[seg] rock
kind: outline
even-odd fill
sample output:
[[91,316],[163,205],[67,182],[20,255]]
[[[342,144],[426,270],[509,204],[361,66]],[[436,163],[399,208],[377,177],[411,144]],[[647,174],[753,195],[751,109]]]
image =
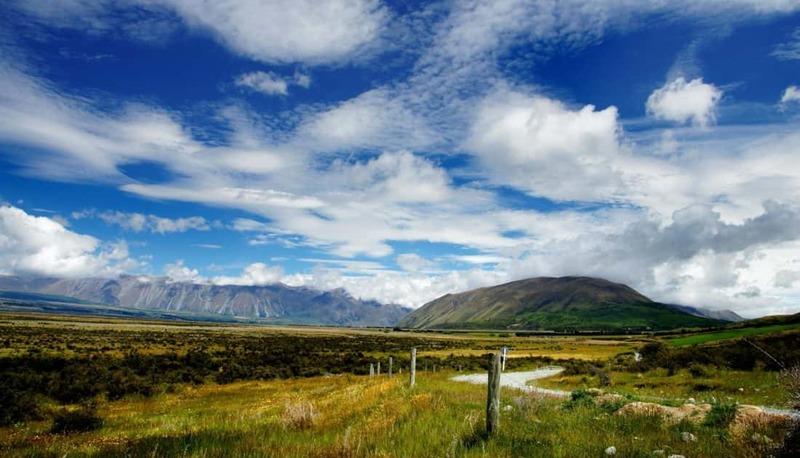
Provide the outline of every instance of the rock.
[[590,388],[586,390],[587,394],[594,397],[600,396],[604,394],[604,391],[600,389],[596,388]]
[[682,432],[681,435],[681,439],[685,442],[695,442],[697,441],[697,437],[693,434],[689,432]]
[[693,398],[688,398],[687,401],[688,404],[696,404],[696,400]]
[[663,417],[665,422],[672,424],[678,423],[683,420],[699,423],[704,420],[706,415],[711,409],[711,404],[685,404],[680,407],[672,407],[664,406],[659,404],[643,402],[632,402],[624,406],[617,411],[614,415],[657,415]]
[[673,455],[669,455],[668,458],[685,458],[685,456],[684,455],[672,454]]
[[751,432],[755,430],[760,430],[779,429],[788,427],[793,421],[791,416],[784,414],[767,412],[758,406],[748,405],[740,405],[737,410],[736,415],[730,426],[731,435],[740,440],[749,438]]
[[612,446],[611,446],[605,449],[605,455],[610,456],[616,455],[617,451],[616,447]]
[[618,404],[624,401],[625,399],[624,397],[618,394],[612,393],[606,393],[599,396],[595,399],[595,403],[600,406],[605,406]]
[[511,411],[513,410],[513,406],[511,405],[508,405],[504,406],[503,410],[506,411]]
[[745,391],[744,388],[741,387],[739,388],[738,389],[739,392],[743,392]]
[[657,449],[659,450],[653,450],[652,455],[655,456],[664,456],[665,454],[665,450]]

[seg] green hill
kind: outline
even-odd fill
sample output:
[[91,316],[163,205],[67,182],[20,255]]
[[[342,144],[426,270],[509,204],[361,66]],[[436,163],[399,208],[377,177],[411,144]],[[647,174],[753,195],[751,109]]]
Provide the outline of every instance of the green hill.
[[456,294],[448,294],[426,304],[408,315],[400,321],[399,326],[409,328],[448,329],[512,329],[535,330],[660,330],[684,327],[705,327],[719,325],[722,321],[688,313],[675,306],[655,302],[627,286],[602,279],[586,277],[538,277]]

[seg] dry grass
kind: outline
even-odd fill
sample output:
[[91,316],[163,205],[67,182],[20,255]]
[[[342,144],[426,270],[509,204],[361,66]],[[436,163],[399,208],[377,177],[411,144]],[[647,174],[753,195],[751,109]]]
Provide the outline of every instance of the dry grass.
[[794,366],[784,371],[783,370],[781,379],[785,387],[791,404],[793,408],[800,410],[800,366]]
[[300,400],[286,403],[281,417],[281,421],[284,427],[295,430],[303,430],[311,428],[315,423],[319,415],[313,404],[309,401]]

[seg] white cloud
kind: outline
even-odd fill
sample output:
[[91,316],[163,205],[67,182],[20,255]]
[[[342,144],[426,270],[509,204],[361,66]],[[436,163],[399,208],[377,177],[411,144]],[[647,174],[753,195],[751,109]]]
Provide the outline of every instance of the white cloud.
[[796,86],[792,85],[787,87],[784,92],[781,98],[780,103],[785,104],[796,102],[800,102],[800,89]]
[[267,95],[277,95],[284,96],[288,95],[290,86],[298,86],[304,88],[310,87],[311,79],[309,75],[301,73],[298,69],[291,78],[282,77],[273,72],[256,71],[242,74],[237,77],[235,81],[236,86],[249,88],[251,90],[263,93]]
[[242,87],[247,87],[253,90],[269,95],[288,95],[288,90],[289,84],[286,80],[271,72],[258,71],[243,74],[236,78],[235,85]]
[[687,82],[683,77],[678,77],[653,92],[647,99],[646,106],[648,114],[659,119],[682,123],[690,122],[699,126],[708,126],[714,122],[716,107],[722,96],[722,91],[712,84],[703,82],[702,78],[697,78]]
[[219,276],[211,278],[211,282],[218,285],[231,285],[260,286],[278,283],[283,279],[283,269],[278,266],[269,266],[263,263],[254,263],[245,267],[242,273],[238,277],[224,276]]
[[154,215],[131,212],[109,211],[97,212],[93,210],[86,210],[72,213],[73,219],[79,219],[91,217],[95,217],[110,225],[115,225],[127,230],[134,232],[140,232],[145,231],[162,234],[178,232],[185,232],[191,230],[207,231],[211,229],[211,225],[217,223],[209,223],[205,218],[197,216],[182,218],[167,218]]
[[431,268],[435,265],[433,262],[415,253],[404,253],[397,255],[396,260],[398,266],[405,271],[410,272],[420,272]]
[[494,284],[505,278],[505,274],[482,270],[455,271],[444,274],[428,275],[391,271],[359,276],[343,275],[341,271],[333,269],[315,269],[311,274],[295,274],[284,277],[283,282],[293,286],[305,286],[325,290],[343,288],[356,298],[367,300],[375,300],[387,304],[398,304],[417,308],[431,300],[446,294]]
[[777,45],[771,54],[774,57],[780,60],[800,60],[800,27],[794,30],[791,35],[789,41]]
[[501,90],[486,99],[479,108],[466,147],[477,155],[495,183],[511,185],[538,195],[548,196],[560,200],[605,200],[612,196],[619,185],[613,159],[621,153],[616,107],[609,107],[598,111],[592,104],[573,110],[558,101],[542,96]]
[[376,0],[337,0],[322,2],[306,0],[281,0],[265,2],[257,0],[220,0],[212,2],[197,0],[163,0],[164,4],[171,6],[190,26],[209,31],[221,42],[234,51],[260,61],[281,63],[294,62],[304,62],[312,64],[329,63],[350,59],[367,50],[379,37],[388,18],[388,11]]
[[7,274],[28,274],[65,277],[108,276],[136,267],[136,263],[129,259],[127,247],[124,242],[104,245],[97,238],[72,232],[51,218],[33,216],[16,207],[0,206],[0,272]]
[[[652,115],[683,123],[665,134],[655,129],[656,153],[621,130],[616,107],[573,106],[524,88],[504,89],[497,57],[516,42],[529,41],[541,52],[556,43],[574,49],[600,38],[608,27],[633,27],[650,13],[679,13],[720,22],[795,8],[790,2],[572,2],[510,1],[457,3],[444,20],[431,30],[433,46],[423,52],[408,81],[372,90],[329,107],[305,106],[287,115],[293,128],[285,131],[244,110],[223,110],[233,132],[217,144],[204,144],[180,115],[150,106],[124,105],[117,111],[106,111],[88,98],[72,97],[6,58],[0,64],[0,137],[17,146],[14,158],[29,174],[74,181],[103,181],[144,197],[195,202],[246,211],[269,223],[237,221],[234,226],[250,233],[252,244],[287,243],[311,245],[327,254],[388,256],[395,242],[438,242],[469,247],[471,255],[453,258],[465,262],[497,264],[495,268],[444,274],[419,270],[419,261],[400,254],[396,262],[413,271],[391,272],[356,263],[322,263],[328,268],[286,276],[266,264],[216,281],[247,285],[282,281],[321,287],[344,287],[357,297],[418,305],[445,293],[527,276],[587,273],[623,280],[657,298],[764,311],[787,309],[795,287],[774,289],[777,272],[797,270],[789,261],[797,257],[796,236],[770,224],[762,231],[779,237],[763,240],[754,236],[761,215],[795,224],[783,205],[800,202],[800,136],[789,131],[796,126],[711,126],[720,90],[699,80],[668,83],[654,94]],[[380,31],[361,33],[387,17],[376,2],[361,29],[318,26],[329,19],[349,24],[333,13],[321,19],[311,10],[308,26],[327,38],[321,45],[317,35],[295,30],[295,2],[274,15],[250,14],[280,4],[243,3],[224,11],[225,1],[199,11],[197,2],[185,1],[174,8],[198,29],[207,30],[236,52],[269,62],[335,63],[357,58],[379,39]],[[500,198],[481,182],[465,185],[453,175],[514,187],[539,198],[617,203],[621,208],[542,212],[504,208]],[[163,167],[171,176],[159,184],[138,183],[120,173],[120,166],[144,161]],[[475,154],[476,167],[449,171],[419,151],[441,150],[431,145],[443,145],[441,151]],[[82,2],[87,20],[96,20],[104,3]],[[124,224],[147,231],[151,218],[127,216]],[[176,262],[173,275],[201,279],[199,272]],[[303,86],[311,82],[300,72],[286,83]],[[332,42],[331,36],[339,34],[367,38]],[[764,202],[780,197],[778,209],[765,209]],[[269,28],[273,18],[283,23]]]
[[197,269],[193,269],[185,266],[183,260],[178,260],[173,263],[164,266],[164,273],[168,280],[172,282],[204,283],[207,280],[201,275]]

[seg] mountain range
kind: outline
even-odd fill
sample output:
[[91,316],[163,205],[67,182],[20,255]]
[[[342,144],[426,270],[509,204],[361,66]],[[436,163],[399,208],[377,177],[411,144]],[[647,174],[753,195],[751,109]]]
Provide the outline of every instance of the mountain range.
[[443,296],[414,310],[402,306],[355,298],[342,289],[322,291],[306,287],[293,287],[278,283],[261,286],[220,285],[177,282],[161,277],[123,275],[118,278],[90,278],[72,279],[0,275],[0,302],[15,309],[37,305],[40,311],[223,321],[244,320],[272,323],[347,326],[390,326],[431,329],[508,329],[531,330],[656,330],[715,325],[743,320],[735,312],[655,302],[626,285],[589,277],[539,277]]
[[37,300],[56,300],[67,301],[71,298],[95,304],[105,304],[132,310],[153,310],[179,313],[184,316],[195,315],[245,318],[264,322],[350,326],[392,326],[411,310],[401,306],[354,298],[343,289],[324,291],[303,287],[293,287],[281,284],[253,286],[199,284],[187,282],[173,282],[164,277],[123,276],[113,279],[101,278],[68,279],[13,276],[0,276],[0,291],[8,291],[51,295]]
[[455,294],[447,294],[422,306],[409,314],[399,322],[398,326],[408,328],[441,329],[511,329],[534,330],[659,330],[686,327],[701,327],[718,325],[727,321],[738,321],[743,319],[731,311],[717,312],[694,307],[657,303],[626,285],[592,277],[537,277]]

